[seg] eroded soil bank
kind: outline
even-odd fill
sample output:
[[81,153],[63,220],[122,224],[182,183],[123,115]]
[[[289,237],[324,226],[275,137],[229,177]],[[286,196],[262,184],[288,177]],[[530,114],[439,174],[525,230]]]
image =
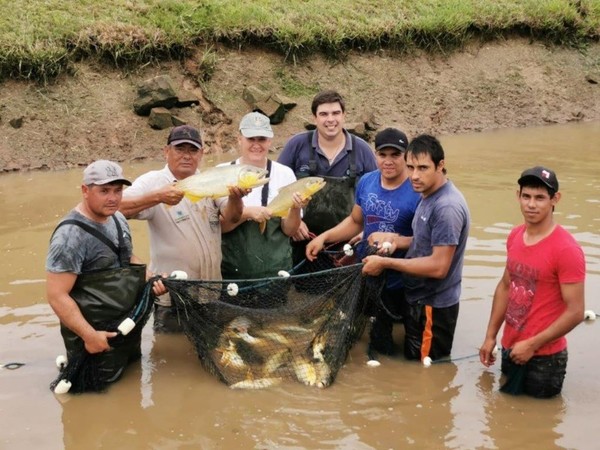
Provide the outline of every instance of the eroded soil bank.
[[156,131],[149,127],[146,118],[135,115],[132,106],[138,82],[160,74],[168,74],[179,88],[194,92],[201,100],[199,107],[181,109],[177,114],[203,130],[207,151],[214,153],[235,149],[236,125],[249,108],[242,98],[244,87],[252,85],[271,92],[286,94],[298,104],[275,129],[274,151],[311,120],[310,101],[317,90],[334,87],[347,98],[347,122],[371,121],[380,126],[397,126],[411,136],[426,132],[442,135],[500,128],[535,126],[545,124],[600,120],[600,44],[593,44],[582,50],[551,47],[518,39],[507,41],[472,45],[462,51],[447,55],[396,55],[383,50],[367,54],[352,53],[344,62],[332,62],[319,55],[292,64],[279,55],[256,49],[235,50],[218,47],[216,69],[210,81],[198,84],[197,56],[182,62],[171,62],[126,72],[95,63],[85,62],[77,64],[75,74],[45,86],[8,80],[0,85],[0,172],[21,170],[58,169],[84,165],[95,159],[106,158],[122,161],[160,157],[168,131]]

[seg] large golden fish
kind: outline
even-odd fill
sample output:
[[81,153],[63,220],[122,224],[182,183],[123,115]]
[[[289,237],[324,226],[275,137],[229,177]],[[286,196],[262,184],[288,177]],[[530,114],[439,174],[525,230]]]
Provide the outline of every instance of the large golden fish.
[[185,197],[194,202],[204,198],[216,198],[229,196],[229,186],[235,186],[246,189],[249,189],[266,184],[270,179],[266,177],[267,171],[258,167],[247,165],[236,164],[211,168],[177,182],[173,185],[178,189],[184,192]]
[[267,206],[271,213],[272,217],[279,217],[283,218],[287,217],[294,203],[293,198],[293,194],[297,192],[303,200],[307,200],[324,187],[326,183],[324,179],[320,177],[304,177],[280,189],[278,194]]

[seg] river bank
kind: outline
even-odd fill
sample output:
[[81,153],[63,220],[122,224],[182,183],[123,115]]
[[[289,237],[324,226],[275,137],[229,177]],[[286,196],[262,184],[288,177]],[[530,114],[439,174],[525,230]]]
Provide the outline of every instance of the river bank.
[[148,66],[129,72],[86,61],[77,63],[74,75],[63,75],[48,85],[9,80],[0,84],[0,172],[31,170],[55,170],[85,165],[98,157],[126,161],[161,158],[168,130],[156,131],[148,126],[146,118],[135,115],[132,106],[138,82],[154,76],[167,73],[179,88],[189,91],[201,99],[199,106],[176,111],[180,116],[203,131],[207,152],[215,154],[234,150],[237,122],[250,108],[241,96],[245,87],[254,85],[273,93],[285,93],[297,104],[275,128],[274,151],[278,150],[290,136],[299,131],[311,120],[310,100],[319,89],[334,88],[341,92],[347,100],[347,122],[369,121],[380,127],[393,126],[401,128],[411,137],[424,132],[443,135],[581,121],[600,121],[600,44],[590,44],[584,49],[549,46],[519,38],[502,41],[471,44],[459,51],[444,55],[427,53],[398,54],[385,50],[368,53],[351,53],[342,61],[331,61],[319,54],[291,63],[278,54],[259,49],[237,50],[225,47],[215,48],[214,72],[208,82],[200,79],[199,59],[203,49],[187,59]]

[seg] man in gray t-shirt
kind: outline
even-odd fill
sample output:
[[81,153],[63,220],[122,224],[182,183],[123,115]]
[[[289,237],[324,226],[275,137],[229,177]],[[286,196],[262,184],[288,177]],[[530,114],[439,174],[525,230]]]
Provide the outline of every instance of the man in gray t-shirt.
[[464,255],[470,223],[470,214],[464,197],[446,175],[444,150],[436,138],[429,135],[420,135],[409,144],[406,154],[407,167],[414,190],[421,193],[422,199],[415,213],[412,224],[414,236],[408,237],[384,233],[373,233],[369,239],[371,243],[377,242],[382,250],[392,252],[399,248],[408,248],[405,259],[389,258],[375,255],[365,258],[363,272],[368,275],[379,275],[385,268],[402,272],[409,312],[404,318],[406,331],[404,349],[405,356],[409,359],[418,359],[426,362],[450,355],[458,315]]
[[[109,383],[118,379],[129,362],[140,355],[141,329],[137,328],[122,339],[119,348],[111,348],[110,339],[116,337],[117,332],[105,328],[107,323],[122,319],[135,304],[146,279],[146,269],[132,252],[131,234],[125,217],[118,211],[123,191],[123,185],[131,184],[123,175],[121,167],[115,162],[100,160],[89,165],[84,171],[82,189],[82,201],[61,220],[51,238],[46,261],[47,278],[46,283],[48,302],[60,320],[61,332],[69,360],[84,352],[97,355],[99,383]],[[153,287],[155,295],[165,294],[166,290],[159,280]],[[81,390],[92,389],[98,386],[82,386]]]

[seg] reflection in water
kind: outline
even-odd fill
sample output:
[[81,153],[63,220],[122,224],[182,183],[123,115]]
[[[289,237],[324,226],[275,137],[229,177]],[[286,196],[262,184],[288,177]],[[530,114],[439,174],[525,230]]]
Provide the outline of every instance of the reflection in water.
[[[516,180],[523,168],[543,163],[557,170],[563,197],[556,210],[556,220],[569,229],[583,246],[587,261],[586,308],[600,311],[600,192],[600,155],[594,147],[600,140],[600,124],[574,125],[441,137],[448,156],[448,174],[464,194],[472,212],[472,227],[466,254],[461,308],[453,352],[454,363],[435,364],[429,368],[402,359],[381,357],[381,367],[367,367],[364,340],[356,344],[333,386],[322,391],[291,382],[263,391],[232,391],[202,369],[190,344],[184,336],[153,336],[150,325],[143,332],[142,359],[103,395],[65,396],[60,402],[48,389],[49,382],[56,377],[55,357],[63,351],[57,320],[44,300],[44,260],[50,234],[59,219],[79,200],[80,169],[58,173],[31,173],[0,176],[0,266],[0,364],[14,361],[27,363],[17,371],[0,370],[0,448],[22,449],[141,448],[289,448],[341,448],[364,449],[395,448],[595,448],[597,439],[589,436],[596,426],[597,400],[600,396],[599,363],[588,343],[595,342],[600,321],[581,325],[569,335],[569,368],[562,396],[548,401],[499,394],[499,366],[484,370],[476,356],[489,315],[492,294],[504,267],[506,235],[521,219],[516,198]],[[146,224],[133,221],[132,226],[136,254],[148,260]],[[163,164],[159,162],[124,165],[127,176],[133,177]]]
[[[477,385],[483,401],[485,422],[490,443],[492,448],[507,448],[532,449],[555,448],[558,440],[561,436],[556,430],[566,410],[566,405],[562,397],[544,400],[541,404],[537,400],[526,397],[516,397],[499,393],[496,386],[492,386],[490,372],[484,372],[480,375]],[[535,435],[535,441],[531,437]]]

